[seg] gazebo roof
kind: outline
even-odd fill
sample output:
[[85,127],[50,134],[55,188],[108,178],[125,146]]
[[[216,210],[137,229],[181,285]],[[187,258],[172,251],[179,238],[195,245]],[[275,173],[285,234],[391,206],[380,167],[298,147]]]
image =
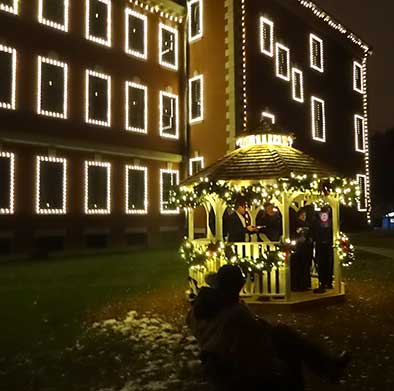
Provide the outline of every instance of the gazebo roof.
[[230,181],[252,181],[273,180],[283,178],[290,178],[292,173],[302,175],[306,174],[311,176],[315,174],[319,177],[327,177],[336,175],[335,171],[312,157],[288,145],[277,145],[264,143],[262,144],[246,146],[235,150],[217,161],[217,162],[185,180],[181,185],[189,185],[199,181],[201,177],[208,177],[212,180],[217,181],[221,180]]

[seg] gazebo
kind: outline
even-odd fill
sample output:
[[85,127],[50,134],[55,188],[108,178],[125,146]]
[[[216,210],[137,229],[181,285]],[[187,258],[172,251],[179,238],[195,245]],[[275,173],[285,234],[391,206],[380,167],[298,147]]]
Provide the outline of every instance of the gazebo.
[[[341,266],[346,256],[345,252],[334,248],[334,289],[320,295],[315,295],[311,292],[291,292],[290,248],[292,239],[290,235],[290,208],[296,211],[308,205],[312,205],[316,208],[326,206],[331,208],[333,240],[339,247],[343,239],[340,235],[340,204],[352,205],[358,195],[356,182],[337,176],[335,171],[308,155],[292,147],[293,140],[291,136],[269,132],[252,135],[248,135],[237,140],[237,149],[183,182],[174,194],[173,201],[187,212],[188,236],[181,248],[181,254],[189,264],[189,276],[194,285],[205,285],[205,275],[210,272],[215,272],[223,263],[242,263],[247,274],[247,280],[242,295],[251,302],[292,303],[314,300],[324,298],[336,298],[343,297],[345,292],[342,280]],[[260,235],[259,242],[254,234],[249,242],[227,243],[223,234],[223,217],[227,208],[233,207],[235,198],[240,195],[248,199],[251,224],[255,226],[257,214],[267,201],[273,204],[280,212],[282,220],[282,236],[279,242],[270,242],[266,236]],[[202,207],[205,209],[206,220],[205,238],[195,238],[195,210]],[[312,280],[312,287],[317,287],[318,282],[316,276]]]

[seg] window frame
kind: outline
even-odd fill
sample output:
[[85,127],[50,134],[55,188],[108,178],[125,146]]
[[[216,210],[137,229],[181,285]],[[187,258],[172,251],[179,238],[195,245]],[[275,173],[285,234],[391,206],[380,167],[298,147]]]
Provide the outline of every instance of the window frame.
[[[303,72],[299,69],[298,69],[294,67],[292,69],[292,99],[300,103],[304,103],[305,99],[304,98],[304,87]],[[301,95],[300,97],[296,96],[296,74],[300,75],[300,91]]]
[[[107,162],[89,161],[85,161],[85,185],[84,190],[85,194],[84,205],[84,211],[86,215],[107,215],[111,214],[111,163]],[[106,209],[89,209],[89,189],[88,172],[90,166],[97,167],[103,167],[107,169],[107,189]]]
[[15,154],[11,152],[0,151],[0,158],[5,158],[10,160],[10,182],[9,193],[10,203],[8,207],[9,208],[1,208],[0,206],[0,215],[14,215],[15,211]]
[[[311,99],[311,109],[312,129],[312,139],[316,141],[322,142],[326,142],[326,129],[325,108],[325,102],[324,100],[314,96],[312,96]],[[315,124],[316,126],[315,115],[315,102],[323,104],[322,105],[322,131],[323,135],[321,138],[317,136],[316,135],[316,129]]]
[[0,10],[6,12],[16,15],[19,15],[19,0],[13,0],[13,5],[11,6],[7,5],[0,1]]
[[[203,121],[204,119],[204,76],[201,74],[189,79],[189,123],[192,124]],[[194,118],[192,117],[193,113],[192,96],[192,86],[194,82],[199,81],[200,81],[200,87],[199,91],[200,91],[201,113],[199,117]]]
[[[138,83],[127,81],[125,83],[125,128],[127,131],[134,132],[142,134],[148,134],[148,90],[147,86]],[[144,91],[144,128],[137,128],[130,125],[129,109],[130,99],[130,88],[140,89]]]
[[[355,143],[355,151],[365,153],[365,118],[359,114],[355,114],[354,117],[354,123]],[[362,142],[362,146],[361,148],[359,144],[358,131],[358,125],[359,125],[358,121],[361,120],[361,128]]]
[[90,41],[109,47],[113,46],[112,45],[112,22],[111,24],[112,17],[112,13],[111,0],[92,0],[97,1],[102,3],[107,6],[107,35],[106,39],[99,37],[93,36],[95,35],[90,34],[90,17],[89,19],[91,0],[85,0],[85,38]]
[[160,169],[160,213],[163,215],[179,215],[180,211],[180,209],[179,208],[170,210],[165,210],[163,207],[164,200],[163,199],[163,174],[175,174],[176,178],[176,185],[179,185],[179,170],[167,169]]
[[[276,62],[275,60],[276,66],[276,76],[281,79],[286,81],[290,81],[290,72],[291,74],[290,65],[290,49],[286,47],[286,46],[282,44],[277,42],[275,46],[276,52]],[[286,53],[287,62],[286,60],[287,68],[287,75],[282,75],[280,72],[280,61],[279,51],[282,50]]]
[[[126,165],[125,168],[125,213],[128,215],[148,215],[148,171],[147,167],[143,166],[130,165]],[[144,209],[129,209],[129,171],[139,171],[144,172]]]
[[[321,73],[325,72],[324,71],[324,49],[323,47],[324,43],[322,39],[316,35],[312,33],[310,33],[310,67],[315,70]],[[318,42],[321,61],[321,67],[315,64],[314,59],[314,55],[313,46],[314,42]]]
[[[160,135],[161,137],[171,139],[178,140],[179,138],[179,100],[178,95],[163,91],[160,91],[160,125],[159,123]],[[173,99],[175,99],[175,119],[176,123],[175,130],[175,135],[165,133],[165,130],[163,128],[163,97],[167,97]]]
[[361,208],[361,202],[359,201],[357,201],[357,210],[360,212],[367,212],[368,210],[367,190],[367,176],[364,174],[357,174],[356,179],[357,177],[357,183],[359,187],[360,185],[360,181],[361,177],[363,180],[363,189],[360,188],[360,200],[362,196],[364,196],[364,200],[365,208]]
[[[179,62],[179,50],[178,48],[179,44],[179,40],[178,35],[179,37],[178,29],[172,27],[162,23],[160,23],[159,26],[159,64],[164,67],[173,70],[178,70]],[[175,64],[172,64],[162,60],[163,53],[162,50],[163,40],[162,31],[165,30],[173,34],[174,34],[175,40],[175,54],[174,56],[175,60]]]
[[[37,114],[45,116],[58,118],[61,119],[68,119],[68,64],[63,62],[42,56],[38,56],[37,87]],[[63,89],[64,87],[63,96],[63,113],[54,112],[47,110],[42,110],[42,65],[43,63],[58,67],[63,69]]]
[[[261,53],[262,53],[270,57],[274,57],[274,22],[263,16],[261,16],[260,19],[260,47]],[[269,43],[270,41],[270,50],[265,50],[264,43],[265,42],[264,37],[264,26],[265,24],[269,26],[270,26]]]
[[39,23],[64,32],[68,32],[69,28],[69,0],[63,0],[64,14],[64,24],[61,24],[53,21],[44,17],[43,13],[44,1],[46,0],[39,0],[38,9],[38,19]]
[[[148,56],[148,20],[147,15],[138,12],[131,8],[127,7],[125,9],[125,52],[128,54],[140,59],[147,60]],[[143,21],[144,30],[143,34],[144,38],[144,52],[142,53],[135,50],[130,49],[129,32],[130,25],[129,27],[130,20],[128,19],[132,16]]]
[[199,161],[201,162],[201,170],[205,169],[204,168],[204,158],[203,156],[199,156],[197,157],[196,157],[189,159],[189,175],[191,176],[196,174],[200,171],[194,172],[193,171],[193,163]]
[[3,109],[12,110],[16,110],[16,83],[17,61],[17,53],[16,49],[0,44],[0,52],[6,53],[10,55],[11,55],[12,63],[11,78],[10,82],[11,86],[11,100],[10,102],[6,102],[0,101],[0,108]]
[[[67,159],[63,158],[52,157],[44,156],[36,156],[36,214],[41,215],[67,215]],[[58,163],[63,165],[63,180],[62,203],[62,208],[50,208],[46,209],[40,207],[40,201],[41,167],[42,162]]]
[[[353,61],[353,90],[361,94],[364,94],[364,72],[363,65],[361,64],[357,61]],[[357,67],[360,71],[360,78],[361,88],[358,88],[357,84],[356,71]]]
[[[203,30],[204,32],[203,23],[203,1],[201,0],[191,0],[187,2],[188,20],[188,39],[189,43],[195,42],[203,37]],[[191,13],[192,7],[195,3],[199,3],[199,10],[200,32],[192,37],[192,22]]]

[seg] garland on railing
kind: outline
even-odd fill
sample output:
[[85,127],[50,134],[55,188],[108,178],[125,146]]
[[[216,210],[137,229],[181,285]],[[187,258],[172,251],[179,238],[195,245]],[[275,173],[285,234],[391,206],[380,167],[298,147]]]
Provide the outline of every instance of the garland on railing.
[[350,206],[354,205],[359,198],[360,194],[357,181],[339,177],[319,178],[315,175],[312,176],[291,174],[290,178],[279,179],[274,185],[261,183],[248,186],[234,186],[230,185],[225,181],[212,181],[209,177],[200,178],[200,182],[198,182],[189,187],[182,186],[173,188],[170,193],[170,203],[172,207],[181,208],[196,208],[202,205],[208,195],[215,194],[225,201],[230,206],[234,206],[238,197],[242,196],[249,205],[260,206],[278,196],[283,192],[299,192],[308,193],[315,196],[322,196],[335,195],[343,205]]
[[349,267],[354,263],[355,259],[355,255],[354,246],[351,244],[349,239],[344,233],[340,232],[335,242],[334,248],[338,251],[338,255],[341,263],[343,267]]
[[263,271],[270,271],[275,268],[283,266],[286,261],[294,250],[294,243],[290,242],[282,243],[276,246],[274,250],[263,253],[260,257],[255,259],[251,258],[241,257],[235,252],[234,245],[231,243],[221,241],[211,242],[206,246],[197,246],[186,238],[181,245],[179,252],[182,259],[186,261],[191,270],[195,270],[207,272],[207,261],[219,260],[225,263],[239,265],[245,273]]

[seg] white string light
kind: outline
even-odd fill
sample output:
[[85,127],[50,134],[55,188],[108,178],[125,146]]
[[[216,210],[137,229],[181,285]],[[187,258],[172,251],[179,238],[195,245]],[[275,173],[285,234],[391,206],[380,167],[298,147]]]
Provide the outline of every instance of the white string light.
[[[312,130],[312,138],[317,141],[324,142],[326,141],[326,131],[325,108],[325,101],[312,95],[311,100],[311,108]],[[319,120],[318,115],[319,111],[318,108],[320,104],[321,110],[321,117],[320,121],[322,128],[317,130],[317,124]],[[322,134],[321,136],[319,135],[320,129]]]
[[[125,97],[126,99],[125,110],[126,116],[125,114],[126,121],[125,126],[126,130],[135,132],[140,133],[147,134],[148,124],[148,100],[147,87],[143,85],[132,82],[126,81],[125,86]],[[138,89],[144,91],[144,128],[139,128],[130,124],[130,115],[129,111],[130,105],[130,88]]]
[[[167,68],[174,70],[178,70],[178,30],[169,26],[160,23],[159,26],[159,64]],[[165,31],[169,32],[174,37],[173,44],[167,49],[163,50],[163,32]],[[163,56],[172,51],[174,51],[174,63],[168,62],[163,59]]]
[[[111,21],[111,0],[86,0],[85,7],[86,18],[85,23],[86,30],[85,31],[85,35],[86,39],[90,40],[99,44],[111,47],[111,34],[112,30]],[[94,36],[90,31],[90,6],[92,1],[99,2],[106,5],[107,9],[107,13],[106,30],[107,30],[105,39],[101,37]],[[98,14],[95,14],[96,18],[98,17]]]
[[[260,42],[261,52],[271,57],[273,57],[274,53],[274,23],[270,20],[265,17],[260,17]],[[269,34],[268,41],[266,40],[267,38],[265,34],[266,29],[267,29],[269,30]],[[268,50],[267,48],[268,45]]]
[[245,0],[241,0],[241,17],[242,39],[242,47],[241,45],[242,53],[242,94],[243,108],[242,106],[243,112],[243,129],[247,129],[248,123],[248,110],[247,87],[247,74],[246,67],[247,69],[246,60],[247,55],[246,36],[246,5]]
[[[202,0],[191,0],[187,2],[188,14],[188,22],[189,38],[189,42],[193,42],[203,37],[203,4]],[[197,34],[193,35],[192,34],[192,22],[193,6],[196,5],[197,3],[199,8],[198,19],[199,19],[198,24],[200,27],[200,29]]]
[[[202,121],[204,118],[204,80],[203,75],[199,75],[189,79],[189,120],[190,124],[191,124]],[[200,115],[193,117],[193,98],[194,98],[192,93],[193,91],[193,87],[192,89],[194,83],[197,83],[199,87],[199,100],[197,104],[200,104]]]
[[[129,8],[125,8],[125,49],[126,53],[141,59],[147,59],[147,50],[148,52],[147,42],[148,20],[146,15],[137,12]],[[130,39],[129,35],[130,25],[130,18],[134,18],[140,19],[143,23],[143,51],[141,52],[137,50],[130,48]]]
[[[6,53],[6,55],[10,55],[11,57],[11,74],[10,87],[11,91],[10,96],[10,101],[0,101],[0,108],[11,110],[15,110],[16,108],[16,51],[15,49],[10,47],[4,46],[0,44],[0,52]],[[7,75],[1,75],[1,77],[5,77]]]
[[[92,215],[107,215],[111,213],[111,164],[108,162],[85,161],[85,214]],[[92,208],[94,209],[89,208],[89,167],[102,167],[106,169],[107,182],[106,195],[106,208]]]
[[[363,117],[359,115],[354,115],[354,122],[355,142],[355,150],[358,152],[365,152],[365,147],[364,142],[365,138],[364,123],[364,117]],[[360,140],[359,136],[361,133],[361,144],[360,146],[359,140]]]
[[261,116],[263,117],[261,118],[266,118],[270,119],[272,124],[275,124],[276,122],[276,118],[274,114],[264,111]]
[[0,215],[12,215],[14,214],[15,192],[15,157],[14,153],[6,152],[1,152],[0,150],[0,159],[8,159],[9,161],[10,168],[9,175],[10,179],[9,186],[9,204],[5,208],[2,204],[0,207]]
[[200,168],[203,169],[204,167],[204,157],[200,156],[200,157],[191,158],[189,161],[189,174],[190,176],[195,174],[199,171],[194,171],[193,168],[193,164],[196,163],[200,162]]
[[[36,213],[42,215],[65,215],[67,212],[67,160],[62,158],[49,157],[43,156],[37,156],[36,159]],[[42,208],[41,205],[41,196],[40,192],[42,179],[41,176],[41,165],[47,163],[53,163],[57,164],[62,165],[63,174],[62,185],[62,208],[52,208],[49,204]],[[52,184],[48,184],[48,186],[52,186]]]
[[361,94],[365,93],[363,88],[364,86],[363,79],[363,65],[354,60],[353,65],[353,89]]
[[[292,70],[292,96],[295,101],[302,103],[304,102],[304,93],[303,76],[303,72],[297,68],[293,67]],[[298,95],[297,91],[299,91]]]
[[[366,175],[358,174],[357,175],[357,182],[359,186],[360,189],[360,201],[357,202],[358,207],[358,211],[363,212],[367,212],[368,208],[367,193],[367,179]],[[361,199],[362,197],[363,199],[362,201]],[[363,205],[364,203],[365,207]]]
[[[85,84],[85,121],[88,123],[101,126],[110,127],[111,125],[111,76],[90,70],[86,70],[85,79],[86,77]],[[107,117],[106,121],[99,120],[93,119],[95,118],[90,118],[89,113],[90,101],[89,97],[90,81],[90,77],[94,77],[102,79],[107,81]]]
[[[286,81],[290,81],[290,49],[285,46],[279,43],[276,43],[276,76]],[[285,71],[286,72],[282,73],[282,66],[281,62],[282,56],[285,56]]]
[[[178,96],[167,92],[160,91],[160,136],[164,138],[177,139],[179,138],[179,121],[178,119],[179,117]],[[164,127],[163,120],[164,109],[163,100],[164,98],[168,98],[172,100],[172,106],[171,127]],[[175,134],[169,133],[165,131],[174,129],[174,121],[175,123]]]
[[[63,119],[67,119],[68,103],[68,98],[67,94],[68,88],[68,65],[62,62],[48,58],[38,56],[38,64],[37,87],[37,114],[58,118]],[[50,111],[43,108],[42,95],[42,64],[48,64],[57,67],[62,68],[63,72],[63,112],[58,112]],[[49,81],[50,85],[53,86],[53,81]]]
[[[168,200],[164,200],[164,187],[163,189],[164,181],[164,175],[166,174],[171,175],[171,186],[174,186],[179,184],[179,171],[177,170],[165,169],[160,169],[160,210],[161,214],[168,215],[176,215],[180,212],[179,208],[173,209],[167,209],[166,206],[167,202],[168,204]],[[175,184],[174,181],[174,175],[175,177]]]
[[140,0],[129,0],[130,4],[132,4],[141,8],[142,10],[147,11],[151,13],[157,14],[161,17],[159,18],[164,18],[177,23],[182,24],[183,20],[182,16],[178,15],[172,14],[169,12],[165,12],[157,5],[151,5],[147,4]]
[[[310,36],[310,67],[322,73],[324,72],[324,57],[323,44],[323,40],[317,36],[311,33]],[[315,52],[315,45],[316,45],[318,49],[318,53]]]
[[0,2],[0,10],[10,13],[15,14],[13,15],[18,15],[19,9],[19,0],[13,0],[12,5],[5,4],[4,2]]
[[[125,191],[125,208],[126,214],[130,214],[145,215],[148,213],[148,172],[147,167],[136,166],[130,165],[126,165],[125,170],[125,182],[126,186]],[[137,209],[129,208],[129,196],[130,198],[129,188],[130,184],[129,179],[129,175],[130,171],[142,172],[144,176],[144,180],[143,199],[144,209]]]
[[66,32],[68,32],[69,20],[69,0],[63,0],[64,18],[64,23],[60,23],[49,19],[44,16],[44,11],[43,9],[45,0],[39,0],[38,9],[38,21],[43,24],[56,29]]

